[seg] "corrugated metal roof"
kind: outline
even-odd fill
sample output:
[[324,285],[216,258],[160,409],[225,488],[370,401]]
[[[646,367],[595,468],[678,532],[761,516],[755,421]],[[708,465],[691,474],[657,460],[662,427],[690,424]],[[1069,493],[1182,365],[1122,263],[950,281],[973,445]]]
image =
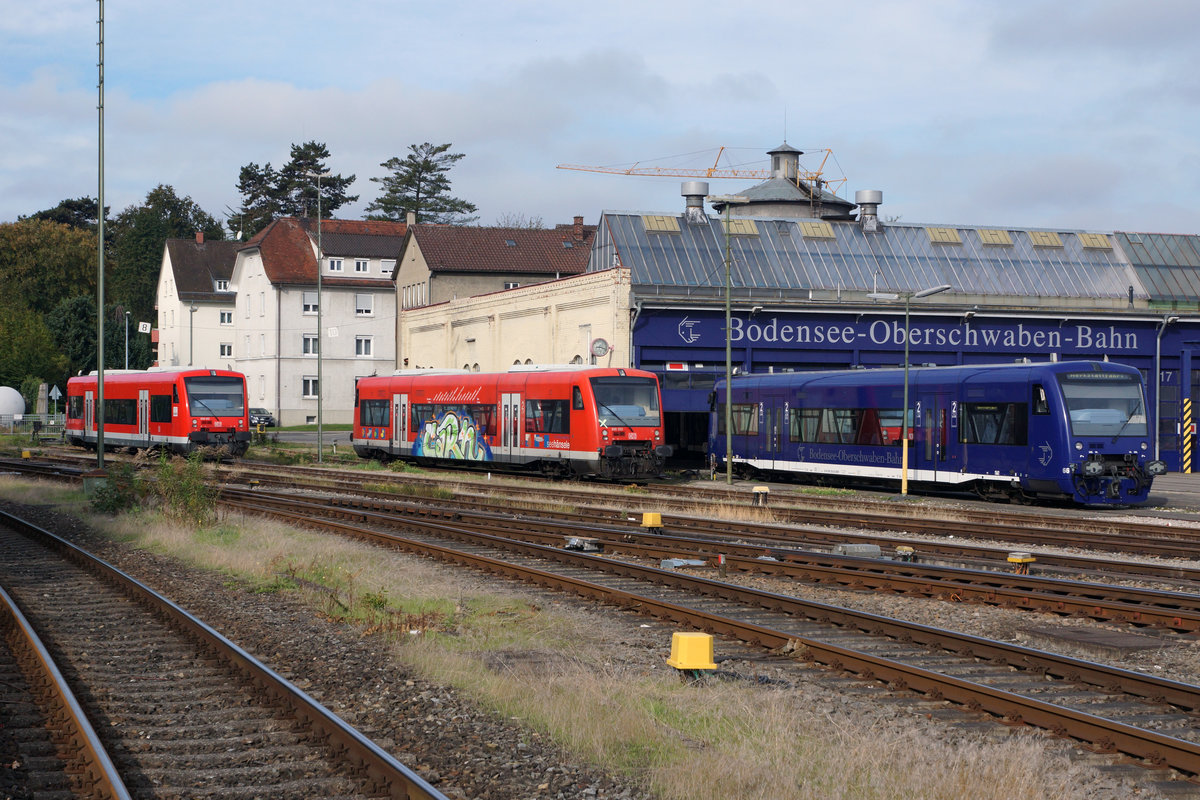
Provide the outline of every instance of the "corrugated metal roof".
[[[801,226],[812,219],[754,219],[755,233],[731,235],[728,244],[732,257],[731,283],[734,288],[907,291],[945,283],[953,285],[955,294],[1089,298],[1125,298],[1133,285],[1135,298],[1148,295],[1121,251],[1113,247],[1085,247],[1077,231],[1055,231],[1062,246],[1037,246],[1032,235],[1037,229],[1006,228],[1011,244],[984,244],[984,237],[976,227],[947,226],[958,232],[961,243],[936,243],[924,225],[880,224],[878,233],[866,232],[858,222],[832,222],[834,238],[806,237]],[[590,270],[608,269],[617,263],[630,269],[633,284],[685,287],[723,287],[725,243],[723,218],[707,216],[694,224],[681,217],[679,232],[647,232],[640,214],[605,212]]]
[[1137,276],[1154,301],[1193,303],[1200,300],[1200,238],[1194,235],[1117,232],[1115,237],[1121,248],[1127,255]]

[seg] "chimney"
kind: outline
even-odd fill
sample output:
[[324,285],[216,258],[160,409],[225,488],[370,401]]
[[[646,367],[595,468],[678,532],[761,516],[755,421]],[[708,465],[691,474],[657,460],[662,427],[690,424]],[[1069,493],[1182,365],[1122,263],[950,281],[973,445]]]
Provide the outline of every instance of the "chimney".
[[702,181],[688,181],[681,184],[681,194],[685,199],[685,219],[690,224],[701,224],[707,222],[703,206],[704,199],[709,193],[709,183]]
[[882,202],[882,190],[857,190],[855,194],[855,202],[860,206],[860,213],[859,220],[865,232],[875,232],[879,230],[878,207]]
[[195,238],[196,244],[204,244],[204,235],[203,231],[196,231]]
[[410,227],[416,224],[416,213],[413,211],[408,211],[406,214],[406,226]]
[[583,216],[577,215],[573,219],[573,236],[575,241],[583,241]]

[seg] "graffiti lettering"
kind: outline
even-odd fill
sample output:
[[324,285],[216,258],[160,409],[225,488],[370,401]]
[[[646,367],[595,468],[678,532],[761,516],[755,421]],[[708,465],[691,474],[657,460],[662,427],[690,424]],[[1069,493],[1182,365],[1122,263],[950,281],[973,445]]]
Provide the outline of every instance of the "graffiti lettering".
[[490,448],[485,440],[481,438],[472,418],[468,415],[448,410],[441,417],[426,421],[415,443],[413,455],[436,458],[482,461],[492,461]]

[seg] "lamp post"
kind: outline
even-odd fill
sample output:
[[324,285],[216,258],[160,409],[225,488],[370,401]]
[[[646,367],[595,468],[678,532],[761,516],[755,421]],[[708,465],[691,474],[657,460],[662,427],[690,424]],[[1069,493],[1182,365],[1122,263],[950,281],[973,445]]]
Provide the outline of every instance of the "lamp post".
[[[947,283],[933,287],[903,293],[904,303],[904,340],[903,373],[902,448],[901,481],[901,495],[907,495],[908,479],[909,401],[909,360],[910,322],[910,300],[923,298],[949,290],[953,287]],[[873,292],[868,294],[871,299],[896,300],[902,295],[894,293],[880,293]]]
[[731,263],[730,211],[732,205],[748,203],[749,199],[743,196],[725,195],[709,196],[709,201],[714,204],[724,203],[724,230],[725,248],[724,271],[725,339],[725,368],[726,398],[724,414],[726,447],[725,451],[726,481],[727,485],[732,485],[732,367],[731,344]]
[[198,309],[194,302],[189,309],[189,366],[193,366],[194,356],[194,315]]
[[317,401],[318,463],[323,463],[323,426],[322,397],[323,387],[322,364],[323,357],[322,328],[323,303],[322,290],[323,255],[322,238],[321,191],[321,178],[330,174],[329,171],[321,172],[311,170],[304,173],[310,177],[315,177],[317,182],[317,343]]
[[129,370],[129,326],[130,312],[126,311],[124,312],[125,320],[125,370]]

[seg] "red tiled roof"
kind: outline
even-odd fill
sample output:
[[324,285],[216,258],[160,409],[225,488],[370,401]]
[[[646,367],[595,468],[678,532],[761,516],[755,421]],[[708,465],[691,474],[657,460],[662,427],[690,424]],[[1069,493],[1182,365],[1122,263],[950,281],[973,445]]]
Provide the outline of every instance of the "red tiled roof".
[[[269,280],[275,284],[316,283],[316,219],[288,217],[275,220],[248,242],[247,246],[257,246],[260,250],[264,270]],[[321,223],[322,245],[327,255],[397,258],[407,227],[404,223],[326,219]]]
[[580,217],[575,225],[559,225],[552,229],[479,227],[415,224],[409,234],[416,239],[430,272],[468,272],[543,273],[566,275],[580,274],[585,271],[596,226],[583,226]]

